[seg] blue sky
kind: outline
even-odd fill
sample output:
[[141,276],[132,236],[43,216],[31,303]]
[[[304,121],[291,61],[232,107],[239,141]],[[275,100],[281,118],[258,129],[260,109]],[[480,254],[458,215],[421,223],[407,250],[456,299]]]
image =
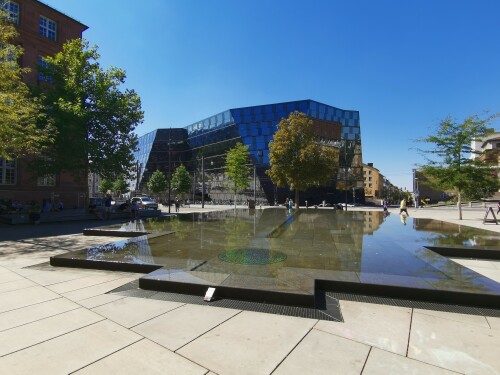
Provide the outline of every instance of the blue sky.
[[[89,26],[83,37],[98,45],[104,67],[113,65],[127,70],[127,86],[140,93],[146,120],[136,129],[139,135],[164,127],[184,127],[196,121],[230,108],[304,99],[311,99],[341,108],[360,110],[363,162],[371,162],[395,185],[411,189],[411,170],[424,159],[415,151],[415,140],[430,134],[437,123],[449,115],[460,120],[471,114],[500,113],[500,0],[427,0],[413,1],[391,0],[327,0],[323,1],[269,0],[152,0],[145,1],[112,0],[43,0],[49,5]],[[500,121],[492,124],[500,130]]]

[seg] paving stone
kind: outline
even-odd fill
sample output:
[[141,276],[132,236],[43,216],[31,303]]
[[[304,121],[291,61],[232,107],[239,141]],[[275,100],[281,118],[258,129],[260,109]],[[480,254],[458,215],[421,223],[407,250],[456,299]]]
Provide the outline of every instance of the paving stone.
[[[238,313],[240,310],[192,305],[185,305],[138,325],[133,328],[134,331],[152,340],[173,351],[174,351],[205,333]],[[189,317],[189,324],[186,324],[186,317]]]
[[0,314],[0,331],[1,331],[26,324],[68,311],[76,309],[80,307],[79,305],[63,298],[59,298],[48,301],[5,312]]
[[70,292],[65,293],[61,294],[66,298],[76,301],[84,300],[93,297],[106,293],[123,285],[128,283],[134,279],[128,278],[119,278],[88,287],[75,290]]
[[440,367],[468,374],[500,374],[499,350],[500,346],[500,331],[481,327],[473,324],[463,323],[422,314],[417,312],[413,314],[411,334],[409,344],[408,357]]
[[218,326],[177,351],[181,355],[219,374],[270,374],[284,358],[310,330],[316,321],[314,320],[250,312],[244,311]]
[[459,373],[434,366],[402,356],[385,351],[373,347],[363,370],[363,375],[381,375],[394,374],[417,375],[454,375]]
[[182,303],[155,300],[130,297],[128,297],[91,309],[95,312],[125,327],[132,327],[179,307],[183,305]]
[[273,373],[273,375],[300,375],[309,373],[330,375],[332,374],[332,369],[335,369],[335,373],[346,375],[352,374],[356,375],[360,374],[367,357],[370,350],[370,346],[317,330],[312,330],[285,359]]
[[34,286],[35,286],[39,285],[29,280],[23,278],[18,280],[8,282],[0,283],[0,294],[6,292],[22,289]]
[[122,278],[122,277],[118,272],[113,274],[99,275],[89,275],[89,276],[52,285],[47,286],[47,288],[57,293],[62,294],[96,285],[108,282],[114,280]]
[[0,357],[8,354],[36,344],[78,329],[104,319],[104,318],[90,311],[83,308],[79,308],[68,312],[53,316],[7,330],[0,332]]
[[16,309],[23,307],[58,298],[61,298],[58,294],[39,286],[36,286],[23,289],[22,288],[22,292],[16,290],[4,293],[1,294],[0,313],[3,312]]
[[4,373],[11,375],[20,374],[54,375],[71,373],[128,346],[141,339],[138,335],[112,322],[105,320],[66,334],[0,358],[0,367]]
[[207,373],[206,369],[146,339],[143,339],[84,368],[74,373],[79,375],[88,374],[92,375],[99,374],[119,374],[123,375],[128,374],[132,375],[141,374],[159,375],[168,374],[197,375],[203,375]]
[[125,296],[113,294],[101,294],[96,296],[81,300],[77,301],[80,305],[90,309],[121,299],[125,298]]
[[419,313],[451,320],[471,324],[475,324],[486,328],[490,327],[485,317],[485,316],[454,313],[446,312],[442,311],[428,310],[418,309],[414,309],[414,311]]
[[340,301],[341,311],[345,322],[319,321],[315,326],[316,329],[386,350],[402,355],[406,355],[411,316],[411,309],[407,308],[374,304],[348,301]]

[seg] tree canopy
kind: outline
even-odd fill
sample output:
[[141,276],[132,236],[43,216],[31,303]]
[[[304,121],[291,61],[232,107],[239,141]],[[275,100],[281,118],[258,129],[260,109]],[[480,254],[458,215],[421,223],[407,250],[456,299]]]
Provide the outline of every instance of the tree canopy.
[[[499,186],[496,168],[497,160],[489,160],[483,157],[482,152],[472,149],[472,141],[483,137],[494,131],[487,126],[497,116],[493,115],[482,119],[477,115],[468,116],[463,122],[458,122],[452,118],[448,117],[439,122],[434,134],[419,140],[419,142],[430,144],[432,148],[425,150],[420,150],[424,155],[428,155],[426,164],[422,166],[422,172],[432,187],[453,192],[457,195],[459,210],[459,219],[462,220],[461,201],[463,193],[472,197],[487,196],[498,190]],[[471,158],[471,154],[475,154],[476,158]]]
[[165,191],[168,187],[168,183],[169,183],[163,172],[159,171],[161,170],[156,170],[151,176],[151,177],[147,183],[148,190],[149,190],[155,194],[158,195]]
[[181,195],[188,193],[190,191],[192,182],[191,177],[183,164],[181,164],[174,172],[171,178],[171,186],[175,193]]
[[99,185],[99,192],[103,193],[107,193],[109,191],[113,190],[113,181],[107,178],[102,178]]
[[49,82],[41,87],[46,93],[45,103],[47,115],[53,119],[58,132],[54,146],[50,150],[44,163],[39,166],[42,173],[51,173],[67,171],[84,179],[89,171],[104,177],[112,177],[118,175],[129,176],[133,161],[133,154],[137,145],[137,136],[132,132],[143,119],[140,98],[134,90],[129,89],[121,90],[121,85],[125,83],[126,73],[121,69],[114,67],[104,70],[99,63],[100,56],[96,46],[89,47],[89,43],[85,40],[75,39],[64,44],[62,51],[52,57],[44,57],[45,65],[40,67],[40,72]]
[[124,177],[123,176],[119,176],[113,183],[113,191],[117,194],[122,194],[128,191],[129,190],[129,186]]
[[8,15],[0,8],[0,158],[13,159],[28,155],[38,155],[43,153],[53,140],[54,134],[54,129],[43,113],[43,106],[39,99],[32,96],[28,87],[22,80],[22,75],[28,73],[29,69],[22,69],[18,62],[23,52],[22,47],[13,44],[18,35],[16,29],[8,19]]
[[295,207],[299,208],[299,191],[304,191],[311,187],[324,185],[335,176],[338,168],[338,150],[320,144],[314,133],[312,120],[303,113],[293,111],[288,118],[283,118],[278,125],[278,129],[269,145],[270,152],[269,156],[271,168],[266,171],[273,182],[280,187],[288,186],[295,191]]
[[247,187],[250,180],[248,163],[249,165],[249,158],[250,154],[248,150],[248,146],[244,146],[240,141],[235,146],[228,151],[226,155],[225,170],[230,184],[232,184],[234,195],[234,203],[236,208],[236,196],[237,192]]

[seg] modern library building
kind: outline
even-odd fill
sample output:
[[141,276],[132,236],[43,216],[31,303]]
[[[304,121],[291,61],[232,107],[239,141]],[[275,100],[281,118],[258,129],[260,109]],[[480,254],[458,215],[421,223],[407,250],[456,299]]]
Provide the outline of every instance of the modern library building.
[[300,193],[300,205],[312,204],[347,202],[362,203],[364,199],[361,138],[359,112],[352,110],[345,110],[311,100],[296,101],[230,109],[194,123],[183,128],[158,129],[139,137],[139,149],[135,154],[137,169],[136,180],[132,182],[131,190],[138,192],[147,190],[147,182],[154,171],[160,170],[167,176],[172,175],[177,167],[183,164],[192,176],[192,190],[187,198],[194,201],[202,199],[206,202],[227,203],[234,199],[234,194],[224,173],[225,157],[228,150],[240,142],[247,146],[250,153],[249,170],[249,184],[246,190],[239,191],[236,199],[241,203],[256,198],[256,204],[271,205],[282,204],[287,197],[294,198],[294,193],[287,187],[277,187],[264,172],[269,168],[269,144],[272,140],[281,119],[296,111],[306,114],[313,122],[313,128],[320,144],[339,149],[338,171],[326,186],[311,189]]

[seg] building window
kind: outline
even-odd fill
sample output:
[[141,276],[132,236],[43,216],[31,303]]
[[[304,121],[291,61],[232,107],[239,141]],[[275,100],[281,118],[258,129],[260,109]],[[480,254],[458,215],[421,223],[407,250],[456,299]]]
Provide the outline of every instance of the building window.
[[0,1],[0,4],[3,3],[2,9],[3,8],[7,13],[8,20],[15,24],[19,24],[19,4],[15,2],[11,1]]
[[[39,72],[38,75],[38,80],[41,81],[52,82],[52,76],[46,74],[44,75],[43,73]],[[42,56],[39,56],[38,59],[38,64],[40,68],[44,69],[48,67],[49,65],[49,63],[48,62],[44,60]]]
[[12,185],[16,184],[16,161],[14,160],[9,160],[1,158],[0,159],[0,185]]
[[37,186],[55,186],[56,178],[55,174],[49,174],[45,176],[43,176],[38,178],[37,182]]
[[53,41],[56,41],[56,37],[57,27],[56,22],[49,19],[43,16],[40,16],[39,27],[39,34]]

